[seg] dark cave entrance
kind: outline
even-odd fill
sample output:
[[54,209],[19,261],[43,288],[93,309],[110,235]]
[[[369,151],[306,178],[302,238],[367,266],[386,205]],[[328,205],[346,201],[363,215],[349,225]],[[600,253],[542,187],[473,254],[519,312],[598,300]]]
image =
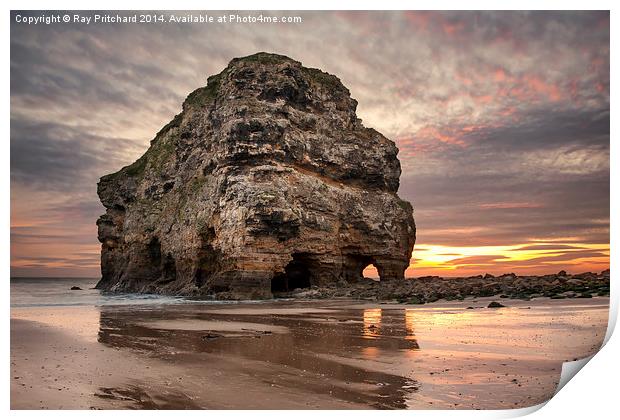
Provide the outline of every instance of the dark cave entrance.
[[161,278],[160,282],[171,282],[176,280],[176,264],[174,259],[171,254],[167,254],[163,262]]
[[161,243],[157,237],[153,237],[149,243],[147,248],[148,254],[148,258],[150,265],[150,271],[152,274],[153,278],[157,278],[157,282],[160,284],[168,283],[176,280],[176,264],[174,259],[170,253],[164,256],[162,253]]
[[285,292],[291,291],[298,288],[306,288],[310,287],[310,273],[307,262],[303,256],[297,254],[293,254],[293,259],[285,268],[285,273],[280,273],[274,276],[271,282],[271,289],[272,293]]
[[199,288],[203,287],[211,277],[219,268],[219,262],[222,257],[221,253],[213,248],[212,243],[216,235],[214,227],[206,227],[200,231],[200,248],[197,254],[197,268],[194,274],[194,284]]
[[152,267],[159,267],[162,261],[161,244],[157,237],[153,237],[148,245],[148,256]]

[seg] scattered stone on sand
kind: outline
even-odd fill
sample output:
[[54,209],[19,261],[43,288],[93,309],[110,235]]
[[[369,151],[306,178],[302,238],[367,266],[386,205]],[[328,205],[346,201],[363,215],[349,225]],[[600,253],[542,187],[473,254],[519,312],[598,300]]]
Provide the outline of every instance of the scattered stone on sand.
[[490,308],[499,308],[504,307],[506,306],[496,301],[493,301],[489,303],[487,307]]
[[212,340],[223,337],[223,335],[221,334],[209,332],[201,337],[202,339],[207,340]]
[[77,286],[73,286],[69,289],[72,290],[83,290],[83,289]]

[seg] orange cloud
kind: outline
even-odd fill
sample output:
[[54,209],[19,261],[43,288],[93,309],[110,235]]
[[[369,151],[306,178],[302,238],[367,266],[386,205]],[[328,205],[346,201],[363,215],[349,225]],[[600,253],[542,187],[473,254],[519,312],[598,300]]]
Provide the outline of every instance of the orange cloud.
[[535,203],[523,202],[499,202],[497,203],[490,203],[480,204],[479,207],[483,209],[506,209],[527,208],[539,208],[543,206]]
[[493,96],[491,95],[482,95],[478,96],[474,96],[474,99],[477,104],[481,104],[484,105],[488,104],[493,100]]
[[429,12],[417,11],[404,11],[403,14],[406,20],[413,24],[415,26],[421,28],[425,30],[430,22],[431,16]]
[[494,80],[498,82],[502,82],[506,80],[506,74],[504,70],[500,68],[501,69],[497,69],[494,73]]
[[465,25],[461,22],[452,23],[450,22],[445,22],[442,25],[443,32],[450,36],[452,36],[462,31]]
[[537,76],[530,76],[526,75],[523,79],[524,83],[530,90],[536,94],[545,96],[552,101],[557,101],[562,98],[562,94],[559,88],[556,84],[547,83]]
[[428,125],[420,129],[416,132],[415,137],[430,139],[434,139],[444,143],[462,146],[465,146],[465,142],[457,136],[444,130],[440,130],[439,128]]
[[509,106],[500,111],[499,113],[501,116],[506,117],[514,115],[517,109],[513,106]]

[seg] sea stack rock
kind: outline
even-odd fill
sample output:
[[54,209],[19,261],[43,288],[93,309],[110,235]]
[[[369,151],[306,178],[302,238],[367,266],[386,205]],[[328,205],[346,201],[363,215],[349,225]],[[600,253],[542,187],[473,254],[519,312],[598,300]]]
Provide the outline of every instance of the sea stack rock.
[[102,276],[97,288],[110,291],[149,292],[186,295],[212,295],[222,299],[271,298],[273,293],[317,285],[359,281],[367,265],[376,265],[381,281],[403,280],[416,238],[412,206],[397,196],[401,171],[396,144],[371,128],[365,128],[355,114],[357,103],[337,77],[280,55],[260,53],[232,60],[220,74],[208,78],[207,85],[192,92],[183,103],[182,112],[158,132],[145,154],[132,164],[100,179],[97,192],[107,212],[98,219],[98,238],[102,245],[101,262]]

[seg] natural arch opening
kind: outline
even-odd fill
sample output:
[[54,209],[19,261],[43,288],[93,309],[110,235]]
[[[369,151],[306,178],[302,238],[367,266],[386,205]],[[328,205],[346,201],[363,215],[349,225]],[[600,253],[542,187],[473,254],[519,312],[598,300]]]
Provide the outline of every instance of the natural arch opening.
[[369,278],[375,281],[379,281],[380,280],[380,276],[377,267],[372,263],[371,263],[362,269],[361,276],[364,278]]
[[307,261],[301,256],[294,254],[293,256],[293,260],[287,264],[283,273],[278,274],[274,276],[271,282],[271,289],[272,293],[285,292],[291,291],[298,288],[306,288],[310,287],[310,270],[309,272]]

